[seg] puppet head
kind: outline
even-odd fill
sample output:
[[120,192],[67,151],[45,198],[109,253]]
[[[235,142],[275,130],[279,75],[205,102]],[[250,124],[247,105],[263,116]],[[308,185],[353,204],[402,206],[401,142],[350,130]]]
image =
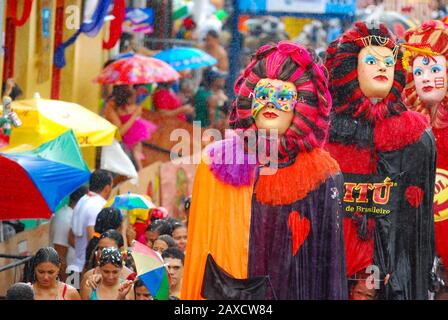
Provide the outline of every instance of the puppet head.
[[401,59],[402,55],[396,42],[395,36],[387,28],[385,24],[381,23],[368,25],[366,22],[358,21],[327,48],[326,66],[330,74],[330,85],[335,113],[343,113],[356,118],[363,118],[373,121],[379,118],[384,118],[390,115],[399,113],[404,110],[404,106],[395,103],[399,101],[405,82],[405,77]]
[[312,50],[295,43],[287,41],[282,41],[275,45],[265,45],[258,50],[248,66],[237,81],[234,87],[236,98],[233,104],[234,108],[230,117],[230,126],[235,129],[265,129],[269,131],[276,129],[280,138],[279,145],[279,159],[292,158],[300,151],[308,151],[316,147],[321,147],[326,139],[328,128],[329,114],[331,107],[331,98],[324,66],[318,63],[319,59]]
[[448,96],[447,69],[448,47],[448,26],[440,21],[433,20],[425,23],[406,32],[405,37],[406,42],[403,46],[405,51],[403,59],[403,64],[406,68],[407,74],[407,82],[404,93],[406,101],[410,108],[414,110],[430,116],[431,120],[431,124],[435,127],[444,127],[448,126]]

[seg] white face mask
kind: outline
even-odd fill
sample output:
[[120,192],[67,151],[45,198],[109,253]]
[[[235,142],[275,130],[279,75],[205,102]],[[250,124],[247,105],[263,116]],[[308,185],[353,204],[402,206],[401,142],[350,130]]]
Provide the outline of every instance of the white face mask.
[[395,68],[395,58],[392,50],[386,47],[380,46],[367,46],[360,51],[358,57],[358,68],[357,66],[359,84],[362,92],[368,98],[384,99],[389,94],[393,84]]
[[435,106],[441,102],[446,95],[448,86],[447,83],[447,69],[445,56],[439,55],[440,56],[429,57],[419,56],[414,59],[413,68],[413,74],[416,91],[421,101],[426,105],[430,107]]

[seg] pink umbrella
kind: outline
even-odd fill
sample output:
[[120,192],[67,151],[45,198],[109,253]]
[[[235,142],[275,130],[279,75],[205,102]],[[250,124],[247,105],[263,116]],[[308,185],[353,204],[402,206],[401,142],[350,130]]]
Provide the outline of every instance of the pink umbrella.
[[180,77],[179,73],[173,69],[170,65],[161,60],[155,58],[138,55],[134,55],[130,57],[117,60],[106,67],[94,81],[101,84],[112,84],[117,85],[130,84],[145,84],[157,82],[168,82],[176,80]]

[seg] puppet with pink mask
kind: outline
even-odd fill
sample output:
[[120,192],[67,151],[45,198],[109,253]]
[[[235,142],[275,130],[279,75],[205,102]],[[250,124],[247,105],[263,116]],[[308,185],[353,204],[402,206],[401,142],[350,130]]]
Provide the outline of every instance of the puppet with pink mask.
[[425,23],[408,31],[405,36],[406,43],[402,46],[406,49],[403,59],[403,64],[407,71],[407,82],[404,93],[406,103],[409,108],[427,116],[431,124],[436,141],[437,149],[437,168],[433,209],[434,213],[436,240],[436,252],[446,267],[448,264],[448,96],[447,91],[448,87],[447,78],[448,36],[448,26],[442,22],[433,20]]

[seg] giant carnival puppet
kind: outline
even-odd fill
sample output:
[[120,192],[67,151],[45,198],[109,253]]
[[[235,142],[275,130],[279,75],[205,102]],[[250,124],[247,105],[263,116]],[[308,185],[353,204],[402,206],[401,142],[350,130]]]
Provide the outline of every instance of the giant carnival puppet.
[[[317,56],[300,45],[283,41],[275,45],[265,45],[258,50],[247,68],[236,82],[234,108],[230,117],[231,127],[239,134],[215,143],[204,152],[203,160],[198,166],[195,178],[191,204],[185,267],[181,299],[347,299],[340,193],[343,179],[337,163],[321,148],[326,139],[331,102],[325,68],[316,62]],[[276,135],[278,143],[270,144]],[[271,165],[277,158],[276,166]]]
[[448,264],[448,99],[447,88],[448,26],[442,22],[433,20],[427,22],[422,25],[409,30],[405,35],[406,43],[402,46],[406,49],[403,59],[404,65],[407,71],[407,82],[404,93],[406,103],[409,108],[425,115],[429,120],[436,140],[437,152],[437,168],[434,201],[434,214],[436,241],[436,252],[446,267]]
[[431,272],[435,256],[434,230],[432,208],[435,174],[435,142],[428,121],[419,113],[407,110],[400,97],[405,84],[405,74],[402,64],[402,54],[393,35],[384,24],[357,22],[327,48],[326,65],[330,75],[330,88],[333,104],[327,149],[338,162],[344,175],[344,195],[343,199],[344,221],[344,236],[347,276],[352,277],[366,272],[371,273],[380,299],[427,299]]

